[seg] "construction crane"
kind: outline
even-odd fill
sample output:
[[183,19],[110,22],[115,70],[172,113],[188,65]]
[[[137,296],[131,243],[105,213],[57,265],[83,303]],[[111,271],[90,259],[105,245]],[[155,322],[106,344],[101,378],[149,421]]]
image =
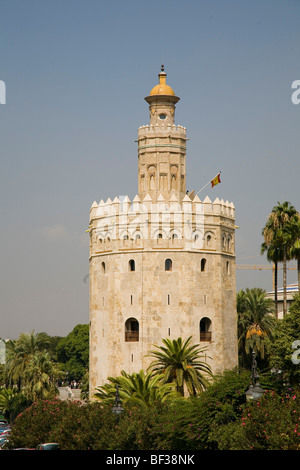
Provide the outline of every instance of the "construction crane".
[[[275,269],[275,265],[273,264],[272,266],[264,265],[254,265],[246,264],[242,264],[240,265],[236,265],[236,269],[247,269],[266,270],[272,270],[273,272],[273,290],[275,287],[274,277]],[[298,268],[294,267],[288,267],[285,269],[290,270],[295,270]],[[279,266],[277,268],[278,270],[282,270],[284,268]]]

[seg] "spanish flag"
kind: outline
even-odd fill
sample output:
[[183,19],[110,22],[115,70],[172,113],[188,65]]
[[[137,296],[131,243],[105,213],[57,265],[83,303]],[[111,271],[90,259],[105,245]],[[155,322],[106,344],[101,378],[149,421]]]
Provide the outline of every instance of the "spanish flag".
[[221,183],[220,174],[220,172],[218,175],[214,177],[211,181],[211,186],[212,188],[216,185],[220,183]]

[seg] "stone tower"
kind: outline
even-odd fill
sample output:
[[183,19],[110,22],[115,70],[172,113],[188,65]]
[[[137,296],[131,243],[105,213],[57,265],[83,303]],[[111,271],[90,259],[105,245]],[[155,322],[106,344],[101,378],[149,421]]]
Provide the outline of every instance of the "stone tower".
[[180,336],[184,340],[191,336],[194,342],[207,347],[207,361],[215,373],[237,366],[237,335],[235,269],[235,209],[233,203],[216,198],[213,203],[207,196],[202,202],[194,193],[186,194],[186,128],[175,124],[175,105],[179,100],[171,87],[166,84],[166,74],[162,66],[159,82],[145,99],[149,106],[150,124],[138,128],[138,193],[132,201],[127,197],[93,203],[90,213],[90,397],[94,395],[95,387],[105,384],[109,376],[117,376],[124,370],[129,373],[146,370],[151,361],[147,355],[154,344],[161,345],[164,338],[176,339]]

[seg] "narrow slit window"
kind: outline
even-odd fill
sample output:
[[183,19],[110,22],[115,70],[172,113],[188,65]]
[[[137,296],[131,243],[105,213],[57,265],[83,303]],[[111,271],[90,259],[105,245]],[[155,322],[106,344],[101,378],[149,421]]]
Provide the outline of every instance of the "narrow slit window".
[[228,260],[226,263],[226,274],[229,275],[230,273],[230,263]]

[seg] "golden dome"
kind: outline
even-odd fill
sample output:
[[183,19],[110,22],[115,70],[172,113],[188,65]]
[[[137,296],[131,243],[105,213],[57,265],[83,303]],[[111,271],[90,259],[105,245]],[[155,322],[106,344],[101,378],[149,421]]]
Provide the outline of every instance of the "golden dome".
[[157,76],[159,76],[159,84],[154,87],[150,92],[149,96],[158,95],[168,95],[175,96],[175,94],[173,90],[170,86],[166,84],[166,75],[167,75],[164,71],[164,67],[162,64],[161,69],[161,73]]

